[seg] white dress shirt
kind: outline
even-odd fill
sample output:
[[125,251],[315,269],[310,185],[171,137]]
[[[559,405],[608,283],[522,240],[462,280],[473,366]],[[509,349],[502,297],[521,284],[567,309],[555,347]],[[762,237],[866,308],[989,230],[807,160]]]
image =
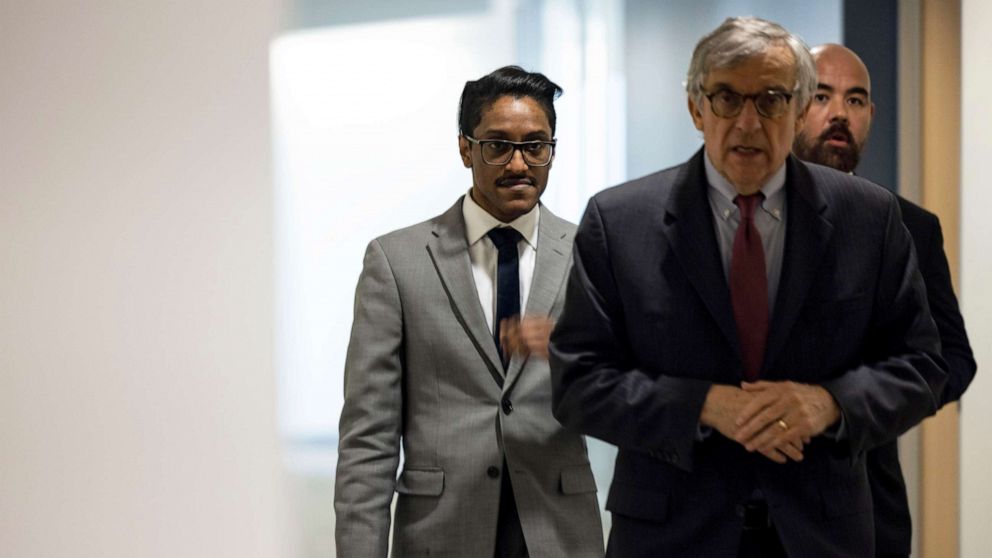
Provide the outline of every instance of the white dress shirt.
[[498,256],[498,250],[486,233],[493,228],[509,226],[517,230],[523,238],[518,243],[520,294],[520,306],[522,314],[526,307],[535,265],[538,236],[538,226],[540,213],[538,204],[529,212],[509,223],[503,223],[491,215],[476,203],[469,192],[464,198],[462,207],[473,277],[476,285],[480,303],[491,332],[496,331],[494,322],[496,293],[496,279]]

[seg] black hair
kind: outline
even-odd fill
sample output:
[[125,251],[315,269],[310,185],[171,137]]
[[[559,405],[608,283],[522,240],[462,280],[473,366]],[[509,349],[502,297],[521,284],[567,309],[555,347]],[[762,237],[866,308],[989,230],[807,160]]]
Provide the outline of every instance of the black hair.
[[477,80],[466,82],[460,99],[458,116],[459,132],[464,135],[472,135],[475,128],[481,122],[483,110],[501,97],[509,95],[515,98],[530,97],[537,101],[546,113],[553,136],[556,124],[556,115],[553,103],[562,93],[562,89],[541,73],[528,72],[518,66],[505,66]]

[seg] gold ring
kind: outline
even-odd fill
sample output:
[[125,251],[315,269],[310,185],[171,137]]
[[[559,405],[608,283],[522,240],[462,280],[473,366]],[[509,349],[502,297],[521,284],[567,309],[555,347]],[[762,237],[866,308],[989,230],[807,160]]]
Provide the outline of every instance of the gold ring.
[[779,419],[776,424],[784,430],[788,430],[789,426],[783,419]]

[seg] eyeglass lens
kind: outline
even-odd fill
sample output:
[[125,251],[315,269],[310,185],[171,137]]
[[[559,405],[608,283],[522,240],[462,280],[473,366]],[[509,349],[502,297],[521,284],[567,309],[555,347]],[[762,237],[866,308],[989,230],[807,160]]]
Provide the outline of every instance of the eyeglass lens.
[[498,140],[482,140],[481,145],[483,157],[488,164],[499,165],[508,163],[512,159],[515,148],[520,149],[525,162],[531,165],[544,165],[549,162],[552,154],[552,148],[550,144],[539,142],[528,142],[515,145],[509,142]]
[[719,116],[728,118],[737,116],[742,110],[745,103],[748,98],[754,99],[755,107],[760,115],[771,118],[778,116],[785,112],[788,102],[786,95],[777,91],[767,91],[747,96],[728,90],[721,90],[714,94],[711,99],[715,113]]

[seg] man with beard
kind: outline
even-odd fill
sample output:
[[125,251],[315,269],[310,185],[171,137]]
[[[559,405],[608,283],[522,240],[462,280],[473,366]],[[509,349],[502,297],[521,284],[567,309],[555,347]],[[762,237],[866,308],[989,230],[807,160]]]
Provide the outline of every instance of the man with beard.
[[[868,70],[859,57],[848,48],[835,44],[825,44],[812,49],[818,72],[818,86],[801,132],[796,136],[793,152],[804,160],[833,167],[844,172],[854,172],[868,135],[875,108],[870,96],[871,86]],[[958,400],[973,378],[976,366],[951,282],[948,263],[944,252],[941,227],[937,216],[899,196],[903,220],[915,243],[920,268],[926,284],[930,309],[939,330],[942,346],[942,355],[948,364],[948,381],[939,401],[941,405]],[[912,527],[905,486],[900,467],[896,441],[893,440],[869,452],[867,462],[875,515],[876,553],[877,557],[907,557],[911,550]]]
[[870,78],[866,67],[855,53],[843,46],[835,44],[827,44],[810,49],[817,64],[818,84],[804,126],[796,135],[793,151],[801,159],[829,166],[845,172],[853,172],[860,160],[860,155],[869,131],[875,108],[870,96]]
[[[562,90],[544,75],[509,66],[465,84],[459,108],[458,156],[471,175],[471,188],[445,212],[425,222],[384,235],[370,242],[356,292],[354,321],[347,355],[335,497],[337,557],[346,558],[386,558],[389,549],[390,505],[396,492],[391,556],[510,558],[602,557],[603,543],[596,489],[583,437],[562,428],[552,415],[547,340],[552,321],[561,312],[575,226],[557,217],[538,200],[546,188],[555,152],[555,100]],[[418,138],[400,129],[395,140],[384,143],[384,154]]]

